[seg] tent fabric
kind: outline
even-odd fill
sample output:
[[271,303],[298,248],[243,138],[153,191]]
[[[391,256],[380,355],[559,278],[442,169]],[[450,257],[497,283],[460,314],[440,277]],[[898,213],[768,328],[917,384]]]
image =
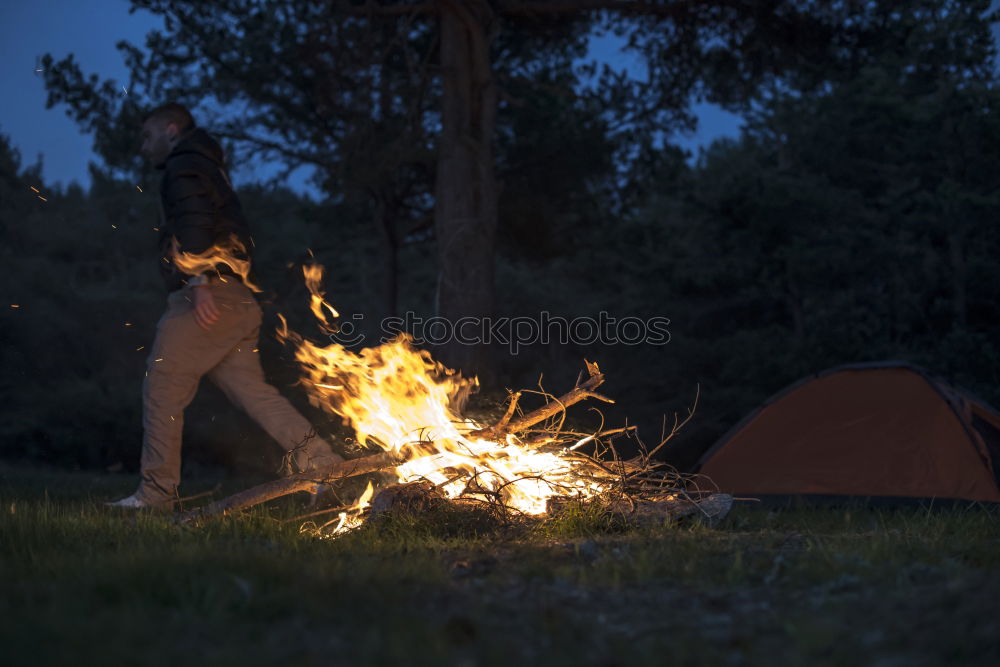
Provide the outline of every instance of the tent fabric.
[[962,391],[948,386],[915,366],[885,363],[839,367],[792,385],[738,424],[704,455],[700,472],[710,478],[722,491],[742,495],[844,495],[955,499],[1000,502],[1000,490],[994,468],[1000,465],[1000,413]]

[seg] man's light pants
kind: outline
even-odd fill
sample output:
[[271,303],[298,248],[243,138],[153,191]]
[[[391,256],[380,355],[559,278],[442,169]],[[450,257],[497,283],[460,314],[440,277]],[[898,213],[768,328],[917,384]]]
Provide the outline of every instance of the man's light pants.
[[[249,289],[233,277],[227,277],[225,283],[215,276],[207,287],[179,289],[169,294],[167,310],[159,321],[143,385],[143,418],[144,434],[141,461],[141,480],[137,495],[142,501],[155,506],[169,506],[177,496],[181,467],[181,444],[184,410],[194,398],[201,378],[206,375],[223,391],[230,401],[242,409],[286,450],[295,450],[293,464],[300,471],[341,460],[320,437],[306,438],[312,431],[311,425],[274,387],[266,383],[256,349],[262,317],[261,309]],[[210,289],[220,318],[206,331],[195,322],[193,310],[193,289]]]

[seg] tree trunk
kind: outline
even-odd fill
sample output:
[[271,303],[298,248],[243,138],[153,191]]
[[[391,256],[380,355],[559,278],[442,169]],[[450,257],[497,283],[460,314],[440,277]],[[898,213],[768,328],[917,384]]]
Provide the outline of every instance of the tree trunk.
[[[436,301],[436,315],[448,321],[448,330],[455,331],[461,318],[482,318],[492,315],[494,303],[494,254],[498,212],[497,191],[492,147],[498,94],[489,59],[494,17],[488,3],[483,0],[440,0],[442,92],[442,127],[439,147],[435,196],[435,227],[439,259]],[[452,334],[446,341],[433,340],[440,345],[437,354],[442,362],[468,375],[478,375],[483,383],[492,380],[492,370],[487,347],[480,341],[457,340]],[[479,329],[470,325],[464,329],[467,334]]]

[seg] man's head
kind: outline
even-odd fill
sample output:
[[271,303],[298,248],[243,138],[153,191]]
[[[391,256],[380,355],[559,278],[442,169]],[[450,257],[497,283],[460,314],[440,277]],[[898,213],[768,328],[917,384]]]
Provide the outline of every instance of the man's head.
[[177,103],[168,103],[154,109],[145,117],[142,128],[142,143],[140,151],[142,155],[158,168],[163,166],[168,156],[180,137],[195,126],[194,120],[187,108]]

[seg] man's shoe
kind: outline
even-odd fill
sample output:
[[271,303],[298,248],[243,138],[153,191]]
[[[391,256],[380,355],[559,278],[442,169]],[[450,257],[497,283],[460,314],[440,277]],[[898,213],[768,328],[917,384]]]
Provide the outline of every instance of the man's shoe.
[[152,506],[143,501],[134,494],[115,502],[106,502],[104,506],[111,507],[135,510],[142,509],[151,509]]

